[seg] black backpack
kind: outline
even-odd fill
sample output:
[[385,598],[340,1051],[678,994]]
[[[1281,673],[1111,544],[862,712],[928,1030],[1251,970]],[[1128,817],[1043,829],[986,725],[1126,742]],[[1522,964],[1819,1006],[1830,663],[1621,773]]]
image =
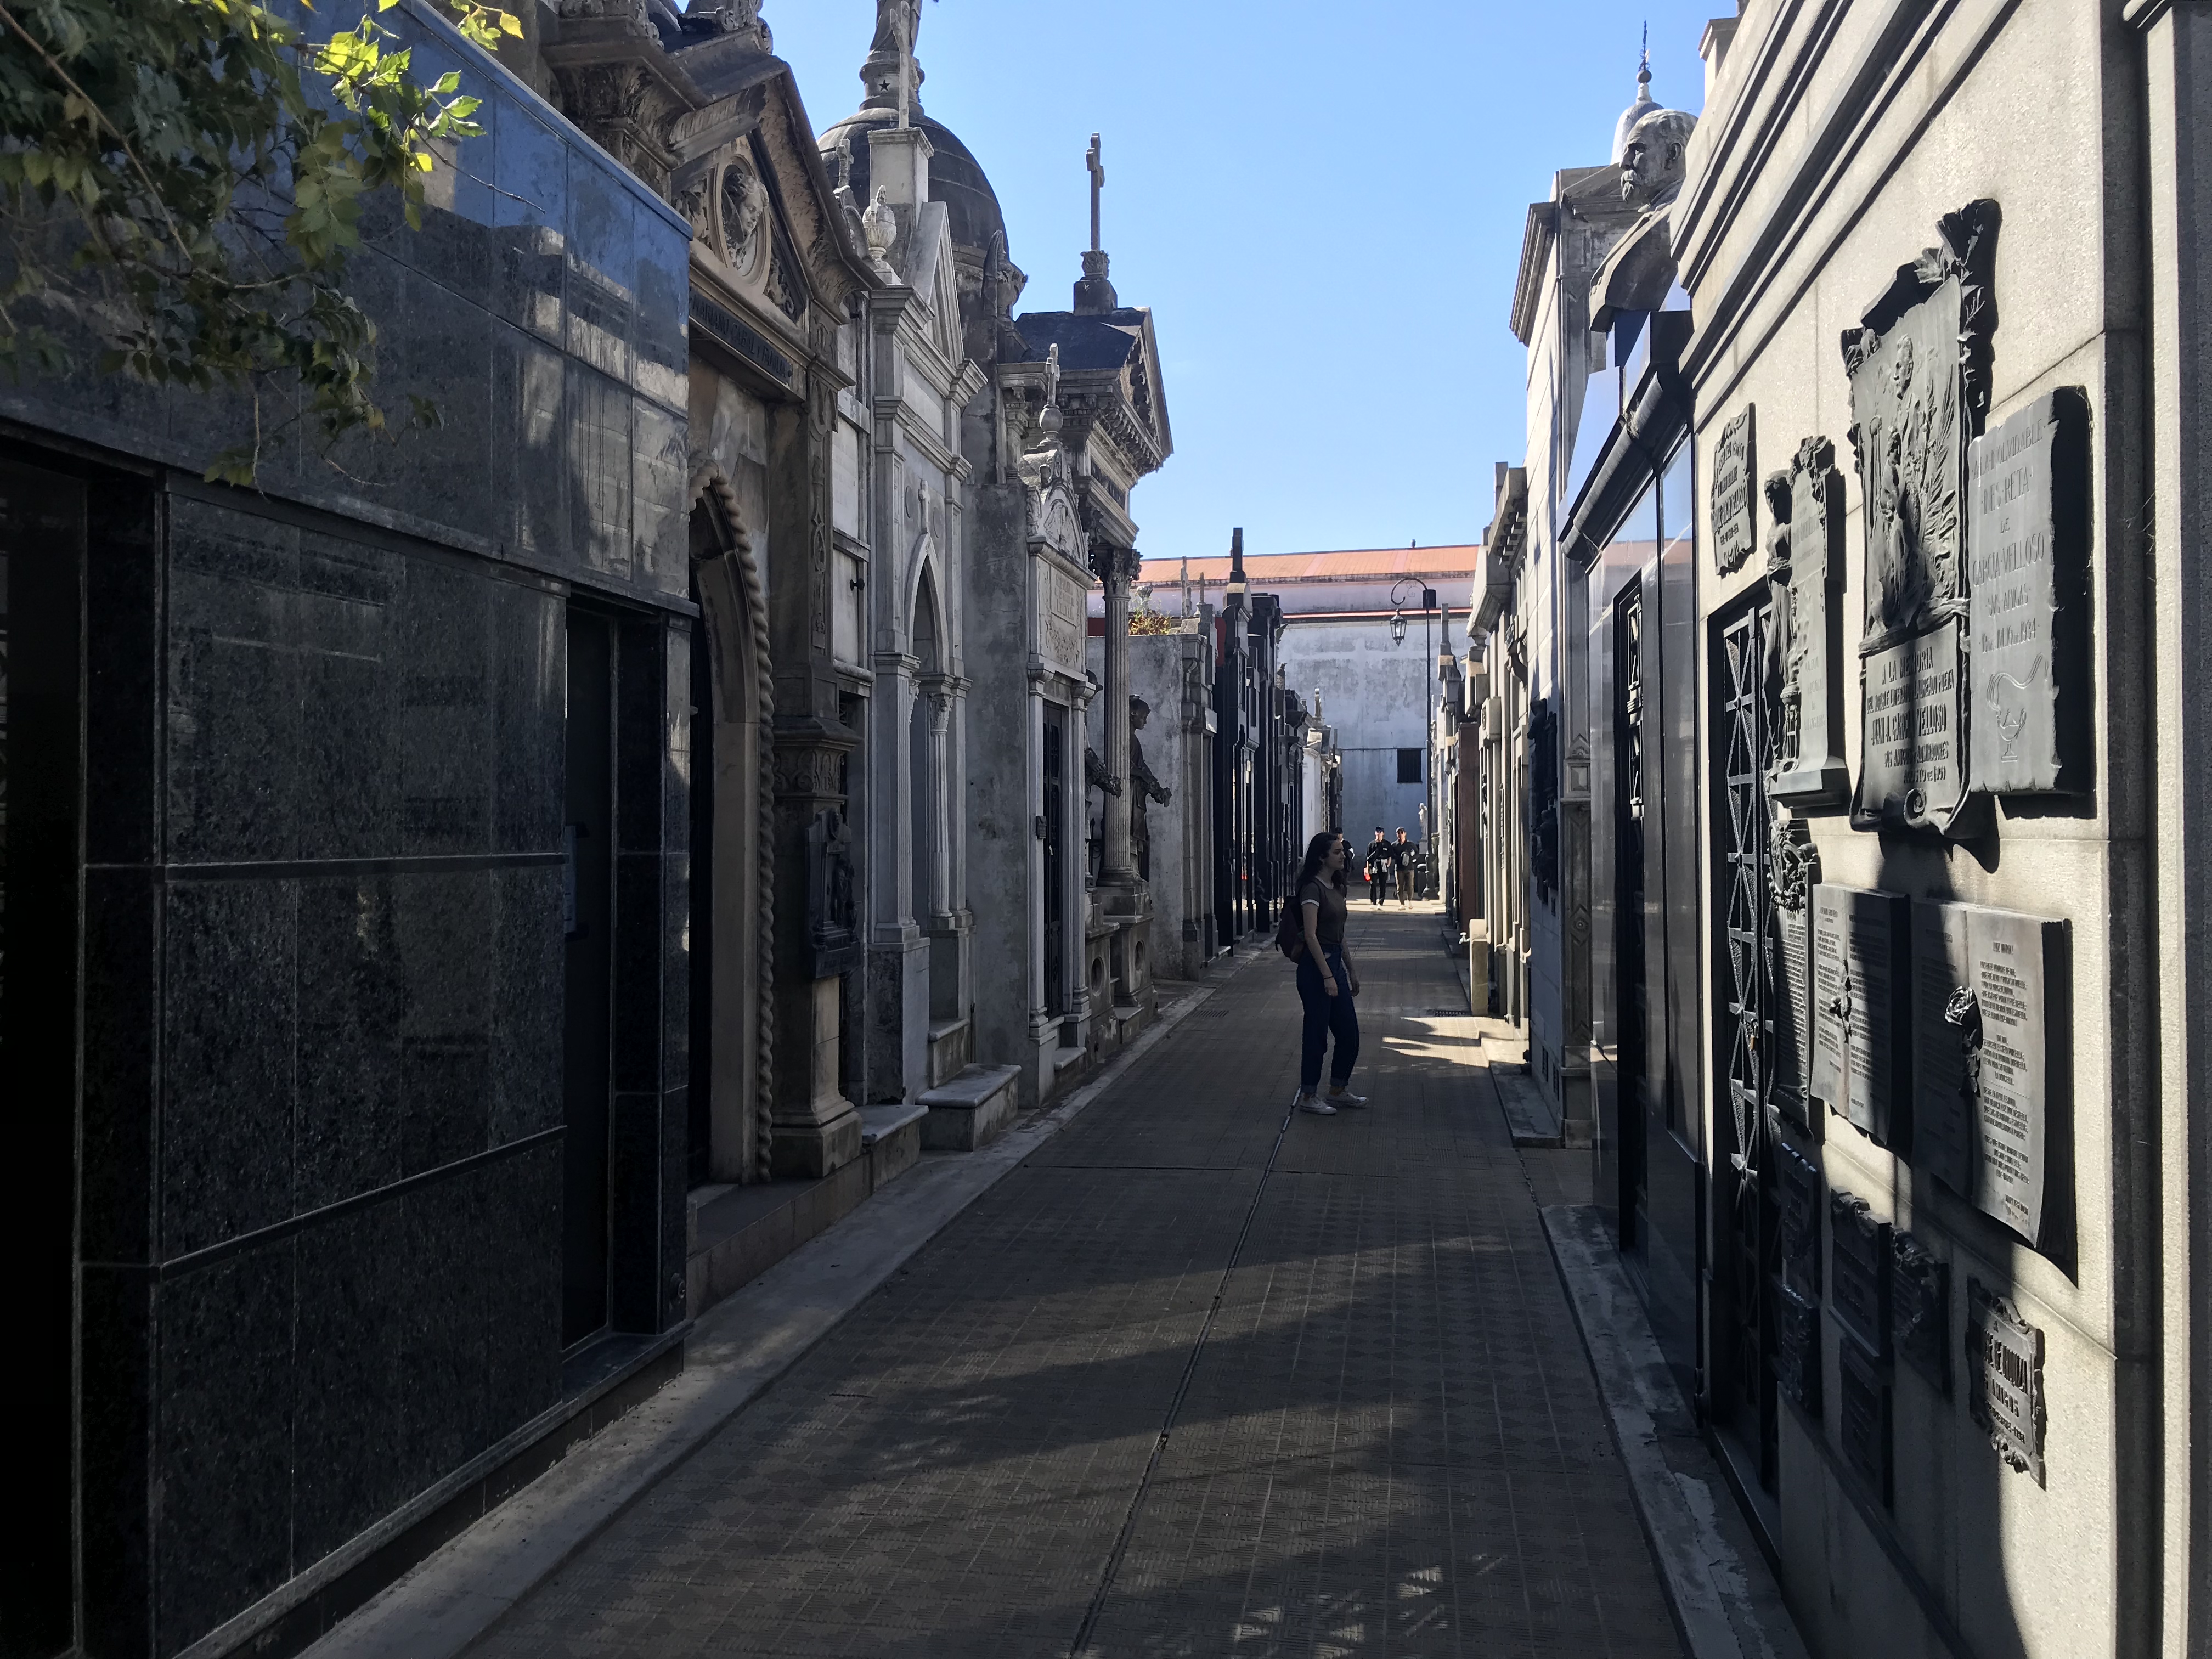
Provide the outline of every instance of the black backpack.
[[1294,897],[1285,904],[1275,933],[1275,945],[1285,957],[1295,962],[1304,957],[1306,950],[1304,928],[1303,903]]

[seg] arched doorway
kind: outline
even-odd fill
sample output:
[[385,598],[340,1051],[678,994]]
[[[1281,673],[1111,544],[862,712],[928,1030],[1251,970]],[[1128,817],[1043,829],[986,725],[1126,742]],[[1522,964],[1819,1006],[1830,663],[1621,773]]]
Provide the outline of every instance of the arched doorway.
[[693,595],[702,611],[692,659],[690,1177],[692,1185],[768,1178],[773,1047],[773,792],[769,775],[773,696],[765,596],[757,562],[727,478],[712,468],[694,480],[690,532]]
[[939,614],[932,574],[926,565],[919,574],[912,611],[911,641],[916,677],[908,722],[909,762],[911,784],[910,900],[913,918],[927,932],[933,914],[945,908],[938,875],[943,837],[940,817],[942,788],[939,744],[944,673]]

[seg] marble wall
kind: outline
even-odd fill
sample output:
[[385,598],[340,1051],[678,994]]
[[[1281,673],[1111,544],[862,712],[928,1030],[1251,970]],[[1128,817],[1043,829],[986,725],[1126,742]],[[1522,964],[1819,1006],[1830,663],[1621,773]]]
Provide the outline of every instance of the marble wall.
[[[251,417],[243,404],[92,378],[0,387],[15,460],[88,472],[110,507],[87,546],[81,1125],[82,1616],[87,1651],[170,1655],[250,1609],[377,1523],[402,1518],[561,1400],[566,632],[570,605],[588,595],[617,621],[611,1310],[616,1330],[657,1333],[682,1318],[687,1018],[689,654],[685,227],[542,102],[411,6],[395,17],[428,72],[459,65],[487,128],[437,179],[423,231],[380,225],[353,285],[380,329],[379,396],[394,410],[414,391],[437,399],[443,429],[345,444],[328,465],[295,427],[271,441],[258,493],[200,483],[198,471]],[[106,474],[40,444],[46,433],[102,447],[123,470]]]

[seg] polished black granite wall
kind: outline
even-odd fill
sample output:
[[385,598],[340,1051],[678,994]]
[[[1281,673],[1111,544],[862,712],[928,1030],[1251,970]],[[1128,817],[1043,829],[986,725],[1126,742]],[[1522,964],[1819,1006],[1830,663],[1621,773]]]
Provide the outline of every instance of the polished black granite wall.
[[198,469],[249,417],[241,404],[99,380],[0,388],[0,424],[15,457],[97,473],[84,444],[106,453],[106,514],[86,552],[80,1164],[78,1617],[88,1655],[170,1656],[236,1617],[557,1405],[561,1389],[565,609],[586,592],[619,617],[616,1065],[611,1201],[616,1328],[663,1331],[683,1317],[690,653],[684,451],[686,228],[601,153],[409,1],[401,22],[424,70],[461,67],[489,131],[467,145],[420,235],[387,226],[355,267],[360,299],[380,325],[381,396],[394,409],[414,390],[439,401],[443,431],[347,446],[331,467],[292,429],[271,445],[258,493],[200,484]]
[[[520,83],[462,41],[424,0],[378,15],[411,49],[419,76],[459,72],[462,90],[483,100],[473,118],[485,130],[430,177],[422,229],[408,231],[388,201],[374,200],[362,213],[368,246],[350,262],[347,286],[379,327],[377,394],[396,428],[405,425],[410,392],[433,399],[444,423],[434,432],[353,437],[326,458],[311,426],[294,421],[282,390],[264,392],[263,490],[659,605],[687,595],[688,224]],[[200,472],[214,455],[255,432],[252,405],[243,393],[208,395],[85,373],[58,380],[0,381],[0,417]],[[73,311],[57,308],[41,317],[89,365],[100,349]],[[361,0],[325,0],[307,19],[314,34],[351,25]]]

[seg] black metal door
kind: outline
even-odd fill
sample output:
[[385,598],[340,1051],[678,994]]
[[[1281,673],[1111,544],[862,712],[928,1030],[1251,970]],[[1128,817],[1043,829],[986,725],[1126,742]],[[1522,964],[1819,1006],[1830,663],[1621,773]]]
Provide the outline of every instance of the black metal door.
[[1781,970],[1773,897],[1771,848],[1772,815],[1765,791],[1773,738],[1765,660],[1771,605],[1752,604],[1718,622],[1714,653],[1716,789],[1717,882],[1723,895],[1717,997],[1726,1112],[1718,1124],[1713,1174],[1722,1217],[1724,1306],[1717,1311],[1717,1369],[1725,1393],[1721,1409],[1747,1449],[1756,1449],[1762,1483],[1771,1489],[1776,1477],[1775,1276],[1779,1268],[1778,1214],[1770,1116],[1777,979]]
[[1644,587],[1640,578],[1630,580],[1615,603],[1613,650],[1615,789],[1615,1007],[1618,1012],[1618,1110],[1622,1249],[1635,1251],[1648,1235],[1649,1188],[1646,1149],[1647,1103],[1655,1097],[1650,1066],[1650,1008],[1646,968],[1646,800],[1644,734],[1647,686],[1644,647]]
[[1047,702],[1043,707],[1042,807],[1044,828],[1043,985],[1044,1009],[1049,1016],[1062,1017],[1066,1012],[1065,959],[1066,832],[1064,781],[1066,765],[1067,713],[1059,706]]

